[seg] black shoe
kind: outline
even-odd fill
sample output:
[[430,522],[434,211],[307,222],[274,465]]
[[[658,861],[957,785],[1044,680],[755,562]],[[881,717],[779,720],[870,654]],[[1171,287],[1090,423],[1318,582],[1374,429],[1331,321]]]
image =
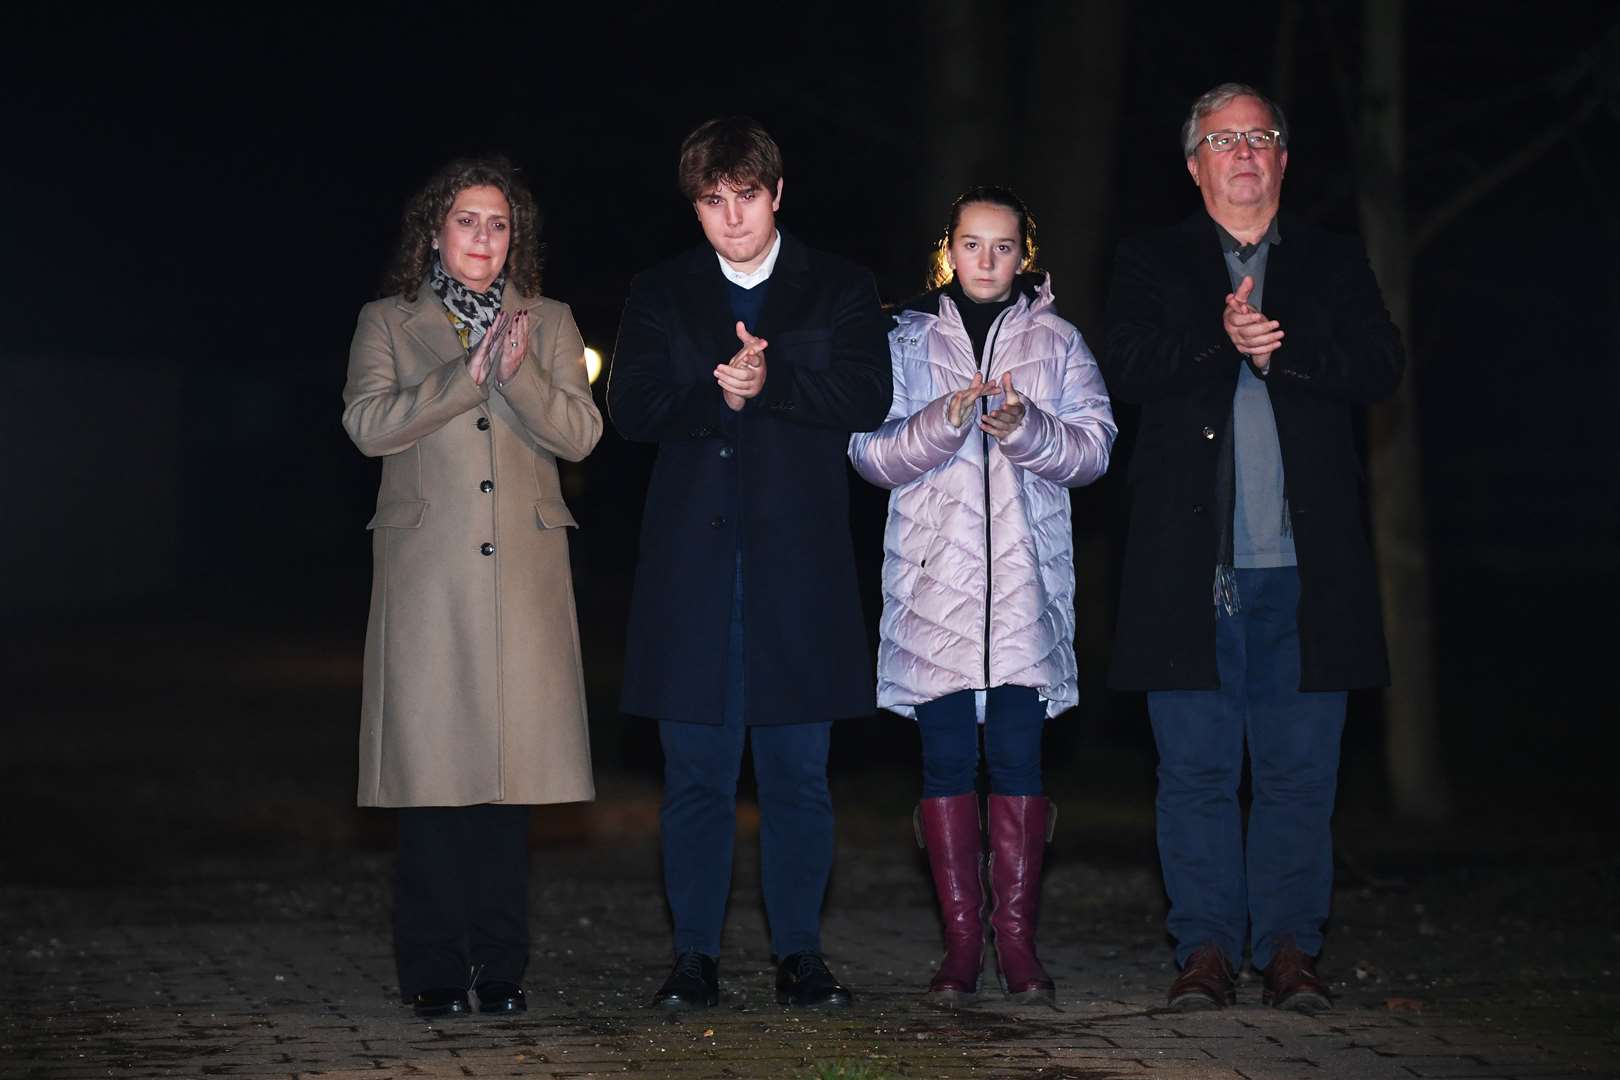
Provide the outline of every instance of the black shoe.
[[844,1007],[850,1005],[854,995],[834,977],[821,956],[812,952],[800,952],[789,955],[778,964],[776,985],[778,1004],[802,1007]]
[[438,987],[417,992],[412,999],[413,1008],[417,1016],[426,1018],[469,1013],[471,1009],[467,991],[458,987]]
[[493,980],[480,983],[475,987],[481,1013],[509,1013],[526,1011],[527,1005],[523,989],[517,983],[501,980]]
[[695,951],[688,951],[679,955],[670,974],[659,989],[650,1004],[654,1007],[678,1009],[713,1007],[717,1005],[719,997],[717,959]]

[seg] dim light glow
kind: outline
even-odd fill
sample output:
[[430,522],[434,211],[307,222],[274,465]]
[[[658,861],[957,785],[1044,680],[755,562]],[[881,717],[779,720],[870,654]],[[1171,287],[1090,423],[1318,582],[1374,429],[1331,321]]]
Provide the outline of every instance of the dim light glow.
[[601,372],[603,361],[601,353],[593,348],[588,347],[583,350],[586,367],[588,382],[594,384]]

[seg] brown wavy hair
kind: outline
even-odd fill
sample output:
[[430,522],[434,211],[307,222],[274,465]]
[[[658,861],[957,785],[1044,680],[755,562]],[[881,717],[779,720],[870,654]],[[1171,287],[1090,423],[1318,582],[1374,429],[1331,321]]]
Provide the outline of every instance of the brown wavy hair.
[[947,258],[950,245],[959,226],[963,210],[967,205],[981,204],[996,206],[1013,212],[1017,218],[1023,255],[1019,268],[1020,272],[1035,271],[1038,251],[1035,220],[1027,207],[1017,195],[1008,188],[992,185],[980,185],[963,192],[952,204],[947,227],[931,255],[925,288],[931,290],[947,285],[955,275]]
[[512,210],[512,233],[504,270],[508,283],[528,297],[541,296],[542,246],[539,239],[543,218],[529,189],[510,160],[500,154],[474,158],[458,158],[441,167],[407,203],[403,212],[399,240],[391,265],[383,277],[380,296],[399,295],[414,302],[436,257],[431,242],[442,228],[458,194],[471,187],[488,186],[501,190]]
[[690,133],[682,143],[677,172],[678,187],[684,198],[693,202],[720,183],[742,188],[755,184],[774,195],[776,186],[783,173],[783,163],[779,147],[763,127],[747,116],[736,115],[711,119]]

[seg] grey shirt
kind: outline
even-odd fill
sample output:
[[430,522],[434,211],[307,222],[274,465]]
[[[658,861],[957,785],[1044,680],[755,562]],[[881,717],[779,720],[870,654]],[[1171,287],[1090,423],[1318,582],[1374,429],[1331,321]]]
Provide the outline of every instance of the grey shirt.
[[[1233,530],[1234,566],[1241,568],[1267,568],[1297,565],[1295,547],[1285,494],[1285,477],[1272,406],[1266,384],[1246,362],[1241,368],[1233,401],[1233,435],[1235,492]],[[1255,280],[1248,303],[1262,312],[1267,263],[1271,247],[1282,242],[1275,218],[1263,238],[1255,245],[1244,245],[1216,224],[1232,288],[1236,290],[1245,275]]]

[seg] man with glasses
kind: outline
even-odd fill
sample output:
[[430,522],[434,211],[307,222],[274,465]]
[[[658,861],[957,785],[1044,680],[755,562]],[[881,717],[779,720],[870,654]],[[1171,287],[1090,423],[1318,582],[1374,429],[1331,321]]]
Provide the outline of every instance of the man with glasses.
[[[1204,208],[1177,226],[1127,241],[1118,248],[1101,365],[1113,398],[1142,406],[1129,480],[1132,502],[1111,678],[1116,689],[1145,690],[1158,752],[1157,835],[1179,971],[1168,996],[1176,1009],[1218,1008],[1236,1002],[1234,972],[1245,952],[1264,976],[1263,1003],[1308,1012],[1330,1007],[1328,987],[1315,969],[1332,890],[1331,820],[1348,689],[1386,685],[1388,666],[1364,515],[1360,465],[1352,434],[1356,408],[1391,394],[1405,366],[1402,347],[1360,245],[1278,213],[1289,136],[1282,110],[1251,87],[1226,82],[1197,99],[1182,129],[1182,151]],[[1252,792],[1246,834],[1238,797],[1246,747]]]

